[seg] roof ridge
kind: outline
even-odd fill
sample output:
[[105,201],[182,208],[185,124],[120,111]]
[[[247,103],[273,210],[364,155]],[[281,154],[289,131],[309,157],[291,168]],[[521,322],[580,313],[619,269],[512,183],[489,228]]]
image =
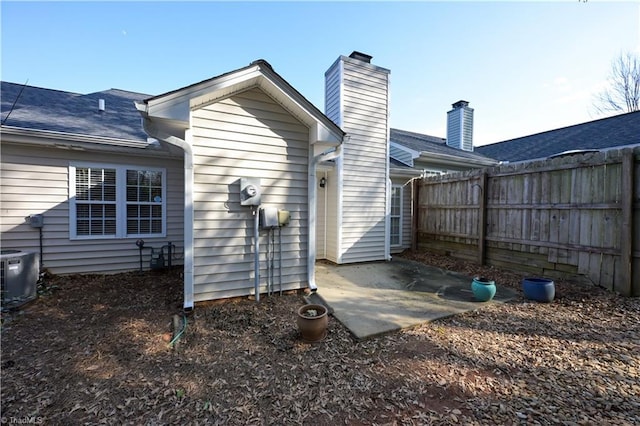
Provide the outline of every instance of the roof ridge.
[[523,136],[513,138],[488,144],[482,145],[482,147],[493,146],[499,145],[507,142],[511,142],[517,140],[521,140],[542,135],[549,133],[556,132],[573,128],[586,126],[594,124],[602,121],[615,119],[619,119],[624,116],[627,116],[635,114],[640,114],[640,110],[634,111],[622,113],[606,117],[604,117],[584,122],[556,128],[543,131]]
[[446,139],[441,137],[427,134],[409,131],[395,128],[390,128],[391,131],[401,132],[410,137],[419,138],[423,138],[425,137],[438,139],[444,142]]
[[22,83],[18,83],[2,80],[0,80],[0,83],[8,84],[23,87],[30,88],[55,92],[65,93],[73,95],[82,95],[82,93],[66,91],[67,90],[56,89],[38,86],[31,85]]
[[111,88],[102,91],[96,92],[93,93],[102,93],[112,91],[114,91],[126,93],[137,95],[147,96],[151,96],[151,95],[146,93],[135,91],[123,89],[115,88]]

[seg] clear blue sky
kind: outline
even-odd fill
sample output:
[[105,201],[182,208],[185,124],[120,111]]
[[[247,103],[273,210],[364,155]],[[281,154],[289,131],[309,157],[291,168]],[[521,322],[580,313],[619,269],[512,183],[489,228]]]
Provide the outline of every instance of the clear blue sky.
[[477,146],[600,118],[592,108],[593,95],[604,86],[612,59],[622,51],[638,51],[640,44],[640,3],[634,2],[573,1],[561,2],[219,2],[1,2],[1,76],[2,80],[75,92],[84,93],[116,88],[156,95],[248,65],[255,59],[266,59],[278,73],[320,109],[324,110],[324,73],[337,57],[357,50],[373,56],[372,63],[391,70],[391,127],[446,137],[446,113],[457,100],[466,99],[475,110],[474,142]]

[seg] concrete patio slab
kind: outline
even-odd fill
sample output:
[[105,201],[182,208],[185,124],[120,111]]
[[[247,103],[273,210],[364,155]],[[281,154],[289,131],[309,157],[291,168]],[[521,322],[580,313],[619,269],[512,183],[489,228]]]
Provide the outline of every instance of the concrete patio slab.
[[480,308],[490,303],[506,302],[517,294],[511,289],[502,287],[497,283],[497,293],[491,302],[474,302],[471,286],[472,278],[457,273],[428,266],[418,262],[395,257],[391,262],[374,262],[357,264],[341,265],[319,262],[316,266],[316,282],[319,290],[308,298],[313,303],[321,302],[328,306],[334,317],[350,330],[356,338],[363,339],[384,333],[418,325],[429,321]]

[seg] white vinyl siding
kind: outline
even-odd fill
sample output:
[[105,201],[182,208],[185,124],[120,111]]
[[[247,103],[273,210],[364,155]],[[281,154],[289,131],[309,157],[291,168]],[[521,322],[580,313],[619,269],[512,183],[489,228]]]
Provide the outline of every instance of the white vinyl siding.
[[338,219],[337,186],[338,178],[335,167],[331,170],[318,172],[318,177],[326,176],[326,185],[324,189],[319,188],[318,192],[317,215],[317,239],[316,243],[317,251],[317,259],[325,259],[337,263],[337,254],[338,250],[337,237],[338,233],[337,227]]
[[[194,160],[194,300],[199,301],[254,294],[254,262],[253,231],[254,221],[251,207],[241,206],[239,179],[248,177],[260,179],[262,207],[271,206],[291,211],[291,223],[282,229],[282,289],[298,289],[307,286],[308,206],[308,184],[309,129],[258,88],[253,89],[192,111],[191,126]],[[266,276],[265,261],[267,242],[267,231],[260,231],[261,291],[266,291]],[[279,272],[276,268],[275,288],[279,290]],[[276,253],[280,252],[276,236]],[[278,268],[277,257],[274,266]]]
[[[329,190],[327,186],[327,172],[318,171],[316,180],[318,185],[317,194],[317,204],[316,227],[316,259],[326,259],[326,240],[327,210],[326,212],[328,193]],[[320,187],[320,182],[323,177],[325,180],[325,188]]]
[[[317,233],[317,245],[322,247],[323,256],[318,259],[323,258],[338,263],[341,255],[340,238],[341,233],[339,228],[341,224],[340,220],[342,213],[340,206],[339,198],[341,189],[338,184],[341,176],[340,165],[342,160],[336,159],[336,167],[327,173],[328,179],[327,187],[325,188],[326,196],[326,211],[318,211],[318,215],[322,216],[326,214],[324,221],[325,232],[322,234]],[[339,58],[325,74],[325,115],[337,125],[342,127],[341,93],[342,93],[341,77],[342,73],[342,62]]]
[[469,151],[473,151],[473,110],[469,108],[464,108],[463,118],[463,122],[462,129],[463,127],[462,145],[462,149]]
[[[342,57],[325,75],[332,76],[342,66],[342,71],[340,96],[330,96],[341,103],[340,107],[331,104],[327,104],[327,111],[340,111],[342,115],[337,121],[349,137],[343,148],[343,173],[340,259],[341,263],[380,260],[386,259],[386,231],[388,164],[388,70],[384,69],[349,58]],[[327,81],[327,87],[333,90],[334,79]]]
[[473,109],[468,107],[458,107],[448,112],[447,119],[447,138],[446,143],[448,146],[467,151],[473,151]]
[[341,121],[342,117],[341,108],[341,62],[337,61],[325,74],[325,115],[334,122],[338,126],[342,125]]
[[[39,233],[24,222],[27,215],[40,213],[44,215],[43,239],[44,267],[54,274],[89,273],[113,273],[139,269],[139,252],[135,242],[137,238],[70,240],[69,165],[75,162],[95,162],[96,153],[40,147],[29,147],[10,144],[3,140],[2,147],[2,162],[0,172],[0,201],[2,208],[1,236],[3,249],[13,249],[39,252]],[[178,258],[174,259],[174,264],[182,264],[182,259],[178,257],[183,253],[183,192],[184,184],[183,159],[165,159],[126,154],[100,153],[100,160],[113,165],[134,162],[137,166],[166,169],[166,236],[162,238],[144,238],[147,246],[153,247],[172,242],[176,245]],[[144,268],[148,269],[148,253],[144,253]]]

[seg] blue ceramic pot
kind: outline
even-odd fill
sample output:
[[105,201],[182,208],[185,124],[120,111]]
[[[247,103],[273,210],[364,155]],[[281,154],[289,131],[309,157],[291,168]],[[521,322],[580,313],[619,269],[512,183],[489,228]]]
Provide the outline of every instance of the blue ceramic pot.
[[553,301],[555,296],[555,285],[553,280],[542,278],[525,278],[522,282],[523,293],[526,299],[547,303]]
[[495,296],[496,290],[496,286],[494,281],[486,278],[480,277],[475,277],[472,282],[471,287],[474,297],[478,301],[484,302],[489,301]]

